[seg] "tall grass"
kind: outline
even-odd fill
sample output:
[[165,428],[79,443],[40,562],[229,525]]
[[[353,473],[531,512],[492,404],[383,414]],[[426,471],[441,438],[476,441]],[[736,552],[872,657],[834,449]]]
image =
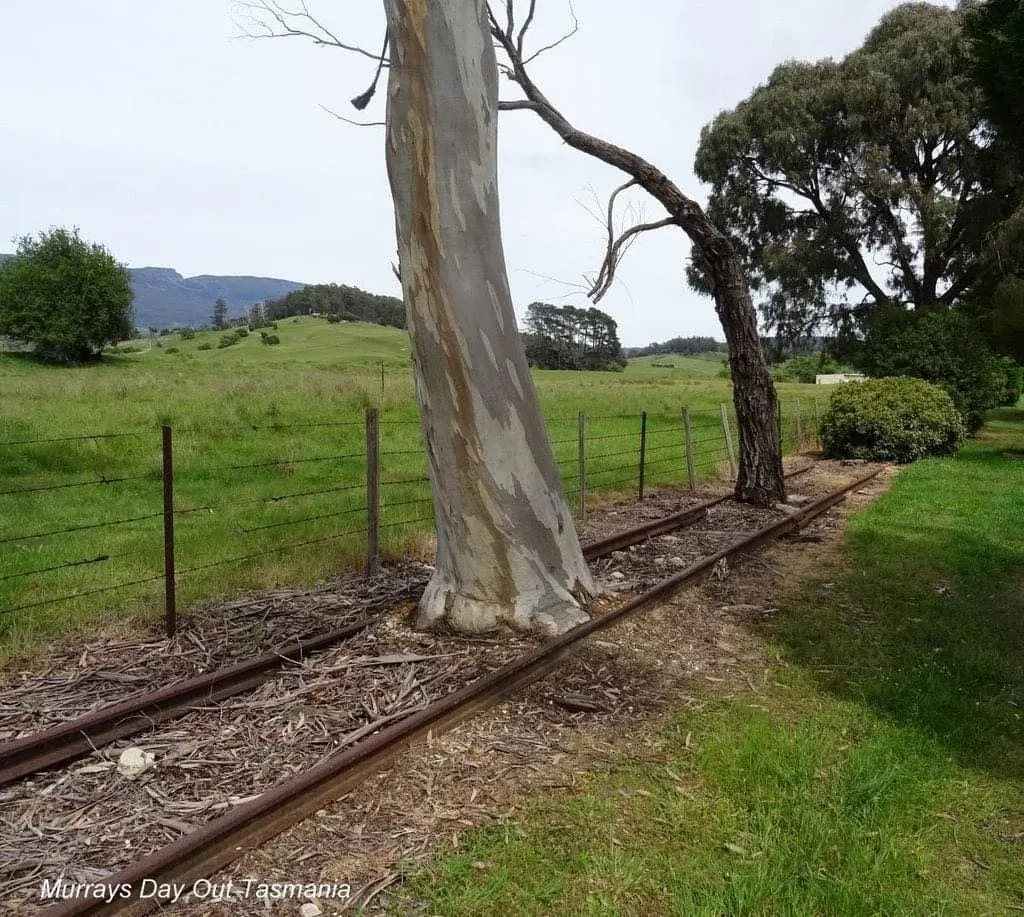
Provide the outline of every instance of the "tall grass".
[[[0,433],[0,639],[15,641],[76,626],[107,614],[160,613],[163,553],[161,425],[173,427],[177,562],[180,606],[223,596],[239,588],[311,583],[361,558],[364,544],[364,408],[380,408],[382,439],[382,543],[387,552],[402,553],[433,529],[430,496],[405,332],[357,323],[333,325],[308,317],[279,323],[280,346],[267,347],[253,334],[231,348],[199,350],[220,333],[200,334],[190,341],[173,334],[146,345],[145,352],[112,356],[96,366],[58,369],[11,356],[0,357],[0,386],[4,394]],[[578,505],[577,412],[587,411],[588,490],[592,493],[634,492],[638,478],[640,414],[648,411],[647,486],[656,487],[686,480],[680,408],[692,410],[698,475],[710,479],[726,466],[718,404],[731,398],[727,382],[647,370],[620,373],[537,372],[535,377],[557,461],[570,499]],[[801,397],[809,420],[812,389],[793,385],[785,390],[787,446],[793,446],[795,398]]]

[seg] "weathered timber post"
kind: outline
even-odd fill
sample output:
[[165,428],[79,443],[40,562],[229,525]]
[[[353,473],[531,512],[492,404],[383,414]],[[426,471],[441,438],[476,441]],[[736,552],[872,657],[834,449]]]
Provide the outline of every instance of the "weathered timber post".
[[165,611],[166,631],[168,637],[174,637],[176,630],[175,553],[173,487],[173,451],[172,428],[164,424],[162,431],[164,547]]
[[366,500],[367,522],[367,546],[366,571],[369,576],[376,573],[379,568],[380,492],[380,445],[379,412],[377,408],[367,408],[365,416],[366,450]]
[[693,448],[693,441],[691,423],[689,409],[685,406],[682,410],[682,421],[687,477],[689,487],[690,491],[695,489],[695,464]]
[[723,402],[720,406],[724,438],[729,462],[730,466],[731,478],[735,480],[737,473],[737,467],[728,414],[728,406]]

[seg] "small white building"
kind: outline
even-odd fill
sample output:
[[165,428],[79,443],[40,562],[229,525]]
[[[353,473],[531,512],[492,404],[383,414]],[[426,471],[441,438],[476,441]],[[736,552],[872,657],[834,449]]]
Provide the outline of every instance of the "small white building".
[[866,375],[859,373],[836,373],[834,374],[822,374],[816,375],[815,383],[819,385],[831,385],[846,382],[861,382],[867,379]]

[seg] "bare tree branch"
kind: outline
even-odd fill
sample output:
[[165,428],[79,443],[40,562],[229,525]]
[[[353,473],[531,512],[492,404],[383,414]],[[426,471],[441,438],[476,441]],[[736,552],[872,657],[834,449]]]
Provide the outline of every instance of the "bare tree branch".
[[538,105],[528,100],[504,100],[498,102],[498,107],[499,111],[525,110],[529,110],[538,111]]
[[297,0],[296,8],[289,8],[278,0],[233,0],[232,5],[241,18],[235,20],[236,25],[242,30],[242,37],[254,39],[288,37],[304,37],[318,45],[333,47],[363,56],[377,62],[381,55],[342,40],[310,12],[305,0]]
[[636,239],[641,233],[677,224],[675,219],[670,216],[656,222],[636,225],[632,227],[610,243],[603,263],[596,279],[588,295],[592,301],[599,302],[609,290],[614,281],[617,268],[628,250]]
[[378,127],[385,126],[387,122],[379,121],[363,122],[348,118],[320,104],[319,107],[327,113],[339,120],[354,126],[365,127]]
[[[576,34],[579,29],[579,23],[570,1],[569,6],[570,14],[573,20],[573,28],[557,40],[541,48],[528,57],[522,60],[524,65],[528,64],[536,59],[544,53],[557,47]],[[522,46],[525,29],[522,31],[517,41],[517,52],[520,57],[522,56]]]

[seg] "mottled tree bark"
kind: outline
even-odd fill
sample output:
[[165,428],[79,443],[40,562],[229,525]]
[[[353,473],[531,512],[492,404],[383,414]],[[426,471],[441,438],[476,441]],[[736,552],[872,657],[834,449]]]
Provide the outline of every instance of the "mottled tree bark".
[[384,0],[390,38],[386,157],[395,208],[401,278],[413,351],[414,372],[435,506],[437,533],[437,567],[419,606],[418,625],[426,627],[448,626],[466,634],[501,628],[555,634],[587,619],[580,603],[594,591],[549,444],[517,325],[509,288],[501,238],[497,181],[497,66],[488,26],[486,0]]

